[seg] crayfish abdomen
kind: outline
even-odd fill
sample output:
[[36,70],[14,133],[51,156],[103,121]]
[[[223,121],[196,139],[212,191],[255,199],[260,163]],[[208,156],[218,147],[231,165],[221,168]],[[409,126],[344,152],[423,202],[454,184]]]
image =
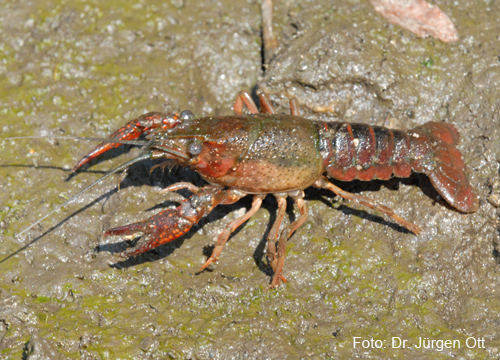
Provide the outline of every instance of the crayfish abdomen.
[[412,172],[423,173],[427,175],[436,189],[450,205],[463,212],[475,212],[478,207],[477,197],[465,174],[465,167],[460,153],[456,147],[459,140],[459,135],[453,124],[429,122],[423,125],[408,131],[396,130],[365,124],[333,123],[321,123],[319,130],[321,141],[321,149],[325,163],[326,170],[331,177],[343,181],[351,181],[355,179],[366,181],[374,179],[387,180],[393,176],[402,178],[409,177]]

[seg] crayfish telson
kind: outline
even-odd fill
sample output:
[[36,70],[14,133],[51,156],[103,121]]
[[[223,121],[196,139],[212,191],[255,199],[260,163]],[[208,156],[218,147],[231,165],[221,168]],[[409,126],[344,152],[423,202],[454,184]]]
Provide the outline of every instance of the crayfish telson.
[[[267,96],[259,92],[261,113],[248,92],[241,92],[233,105],[236,115],[196,118],[188,110],[178,114],[148,113],[127,123],[78,162],[73,171],[110,149],[134,140],[144,134],[148,142],[142,155],[110,172],[106,176],[127,168],[131,163],[148,158],[166,160],[157,166],[183,165],[196,171],[210,184],[201,188],[185,182],[178,183],[163,189],[161,193],[186,188],[194,194],[177,207],[161,211],[147,220],[107,230],[104,235],[142,236],[136,246],[125,252],[125,256],[134,256],[176,239],[185,234],[204,216],[219,204],[232,204],[248,194],[253,196],[252,206],[244,215],[229,223],[218,237],[213,252],[200,270],[217,261],[231,233],[256,213],[267,194],[274,194],[278,203],[278,215],[268,235],[267,257],[274,274],[270,286],[275,287],[286,278],[282,275],[287,239],[306,221],[308,209],[304,200],[304,189],[311,186],[330,190],[342,198],[353,200],[383,213],[416,234],[420,231],[418,227],[395,214],[390,208],[375,203],[364,197],[343,191],[327,180],[326,175],[342,181],[379,179],[386,180],[393,176],[408,177],[412,171],[427,174],[436,189],[451,206],[463,212],[472,212],[478,209],[478,199],[465,174],[465,166],[456,145],[459,139],[458,131],[451,124],[430,122],[408,131],[394,130],[365,124],[333,123],[310,121],[299,116],[298,102],[294,99],[290,100],[291,115],[276,114]],[[300,216],[280,232],[280,227],[286,211],[286,197],[292,197],[299,210]],[[252,115],[243,115],[243,105],[247,106]]]

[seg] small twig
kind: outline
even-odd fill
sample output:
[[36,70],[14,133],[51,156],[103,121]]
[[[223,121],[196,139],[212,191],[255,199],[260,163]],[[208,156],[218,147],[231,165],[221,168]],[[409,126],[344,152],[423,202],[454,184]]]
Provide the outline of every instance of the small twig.
[[263,24],[262,28],[263,48],[263,66],[265,70],[275,54],[278,44],[277,40],[273,33],[272,26],[272,0],[262,0],[261,8],[262,12],[262,20]]

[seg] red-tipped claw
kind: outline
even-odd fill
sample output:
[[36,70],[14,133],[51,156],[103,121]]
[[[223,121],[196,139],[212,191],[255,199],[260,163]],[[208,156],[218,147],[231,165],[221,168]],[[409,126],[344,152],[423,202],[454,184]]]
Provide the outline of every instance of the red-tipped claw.
[[[143,221],[114,228],[106,231],[103,236],[115,235],[136,236],[143,235],[134,248],[130,249],[123,253],[124,256],[135,256],[164,244],[172,241],[187,233],[202,217],[210,212],[215,206],[224,201],[228,196],[228,191],[208,186],[204,188],[193,188],[196,192],[187,200],[182,201],[181,205],[176,208],[172,208],[162,211]],[[186,188],[185,183],[181,183],[176,185],[171,186],[170,189]]]
[[142,237],[134,248],[128,250],[123,253],[124,256],[135,256],[164,244],[172,241],[187,233],[195,223],[182,218],[179,214],[178,208],[164,210],[158,213],[147,220],[118,227],[106,231],[103,236],[116,235],[142,235]]
[[[124,140],[132,140],[136,139],[146,131],[161,127],[167,129],[172,128],[181,122],[180,121],[178,114],[169,115],[158,112],[150,112],[130,121],[109,136],[109,139]],[[75,172],[82,166],[88,163],[95,158],[105,152],[113,148],[116,148],[122,145],[121,143],[103,142],[97,146],[80,160],[75,166],[72,171]]]

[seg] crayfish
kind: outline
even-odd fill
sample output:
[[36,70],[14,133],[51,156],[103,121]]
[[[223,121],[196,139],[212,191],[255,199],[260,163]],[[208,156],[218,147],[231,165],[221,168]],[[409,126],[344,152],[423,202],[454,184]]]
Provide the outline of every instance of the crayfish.
[[[309,214],[304,198],[304,190],[310,186],[331,191],[344,199],[353,200],[385,214],[415,234],[419,234],[420,228],[399,216],[391,209],[361,196],[344,191],[329,181],[327,176],[341,181],[381,179],[386,180],[392,177],[409,177],[412,172],[425,173],[437,191],[451,206],[462,212],[475,212],[478,208],[478,199],[466,176],[461,154],[456,146],[460,136],[454,126],[441,122],[430,122],[408,131],[396,130],[364,124],[312,121],[300,117],[298,104],[295,99],[290,100],[291,115],[276,114],[267,95],[258,93],[261,111],[247,92],[240,92],[234,104],[235,115],[197,118],[189,111],[170,114],[151,112],[129,122],[119,129],[76,164],[74,171],[106,151],[128,143],[145,144],[137,140],[141,135],[147,140],[141,155],[111,171],[28,228],[24,233],[88,189],[112,174],[127,169],[131,164],[146,159],[162,159],[160,167],[179,165],[193,169],[209,184],[200,188],[190,183],[182,182],[166,187],[161,193],[187,188],[192,194],[190,198],[181,202],[180,206],[161,211],[146,220],[110,229],[103,236],[117,235],[131,237],[142,236],[134,247],[124,252],[124,256],[134,256],[176,239],[185,234],[217,205],[231,204],[248,195],[253,197],[251,208],[243,215],[228,224],[218,236],[212,253],[200,271],[218,260],[230,234],[257,212],[267,194],[271,194],[277,199],[278,211],[275,221],[267,237],[267,258],[274,273],[270,284],[273,288],[286,281],[283,270],[287,240],[304,222]],[[300,213],[298,218],[280,230],[287,206],[287,197],[292,198]],[[242,112],[245,104],[251,114],[247,115]]]

